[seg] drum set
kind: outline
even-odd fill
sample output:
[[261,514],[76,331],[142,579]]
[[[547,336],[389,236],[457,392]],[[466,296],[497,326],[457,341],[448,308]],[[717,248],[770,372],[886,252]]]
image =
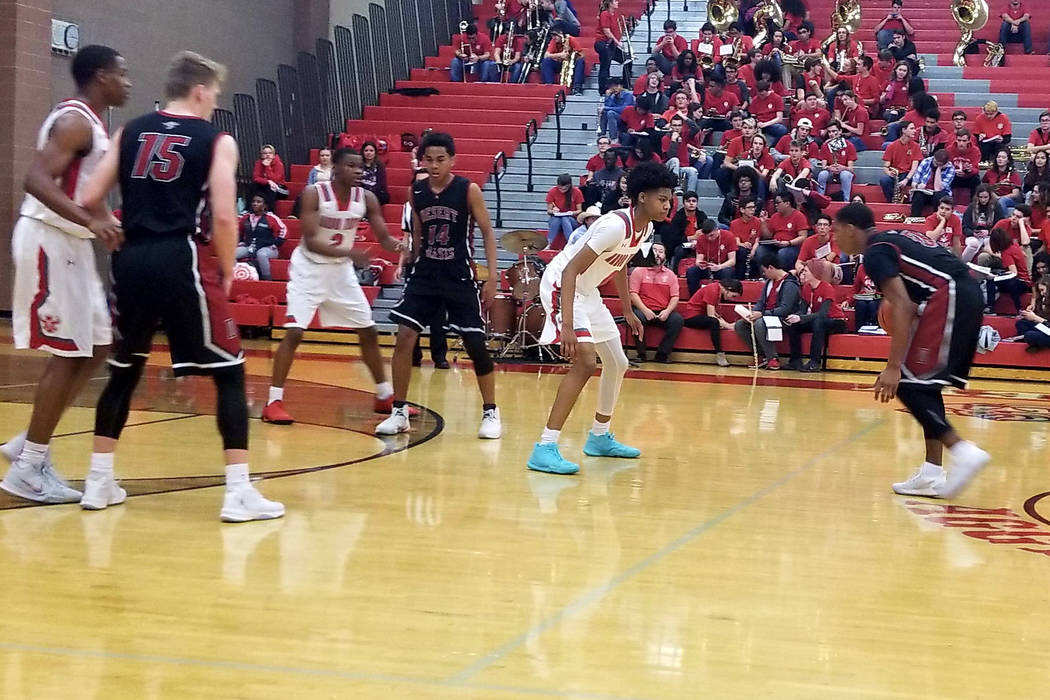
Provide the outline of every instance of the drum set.
[[557,355],[548,347],[538,343],[546,320],[546,313],[540,301],[540,284],[545,265],[535,253],[547,247],[547,239],[542,233],[531,230],[518,230],[503,234],[499,244],[506,250],[522,257],[506,271],[506,277],[511,293],[498,293],[489,312],[487,338],[497,344],[498,357],[538,355],[540,360],[557,360]]

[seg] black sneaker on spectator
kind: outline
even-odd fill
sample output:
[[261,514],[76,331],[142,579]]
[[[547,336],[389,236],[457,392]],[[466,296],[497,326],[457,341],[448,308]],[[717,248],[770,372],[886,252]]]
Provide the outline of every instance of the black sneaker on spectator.
[[821,363],[811,360],[802,366],[800,371],[808,373],[816,372],[820,372],[822,370]]
[[788,370],[797,371],[804,371],[802,361],[798,359],[790,359],[786,365],[785,365],[784,369]]

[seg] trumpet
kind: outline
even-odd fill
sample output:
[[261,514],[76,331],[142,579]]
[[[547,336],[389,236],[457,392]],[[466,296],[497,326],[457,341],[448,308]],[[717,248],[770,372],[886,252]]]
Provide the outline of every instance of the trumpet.
[[623,46],[624,63],[633,63],[635,55],[631,41],[630,32],[630,28],[626,19],[623,15],[618,15],[618,20]]

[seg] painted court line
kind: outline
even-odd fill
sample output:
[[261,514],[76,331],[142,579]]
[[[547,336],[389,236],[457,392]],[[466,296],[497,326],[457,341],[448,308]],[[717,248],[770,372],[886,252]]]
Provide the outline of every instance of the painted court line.
[[648,569],[739,512],[745,509],[817,465],[830,456],[864,436],[885,420],[880,418],[832,446],[774,482],[753,493],[717,515],[699,524],[662,548],[570,602],[561,609],[452,676],[448,680],[453,683],[466,682],[545,632],[577,614],[606,596],[620,585]]

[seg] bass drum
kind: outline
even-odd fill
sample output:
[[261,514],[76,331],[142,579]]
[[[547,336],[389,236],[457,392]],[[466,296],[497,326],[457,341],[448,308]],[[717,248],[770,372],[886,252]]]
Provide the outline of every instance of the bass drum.
[[488,337],[509,337],[514,330],[515,320],[516,303],[513,298],[505,294],[497,294],[489,311]]
[[541,279],[545,266],[536,258],[527,258],[516,263],[508,269],[506,274],[513,298],[520,301],[531,301],[538,298]]
[[546,318],[546,313],[542,305],[538,303],[534,303],[527,306],[523,312],[523,317],[521,321],[521,327],[533,337],[529,340],[538,340],[543,330]]

